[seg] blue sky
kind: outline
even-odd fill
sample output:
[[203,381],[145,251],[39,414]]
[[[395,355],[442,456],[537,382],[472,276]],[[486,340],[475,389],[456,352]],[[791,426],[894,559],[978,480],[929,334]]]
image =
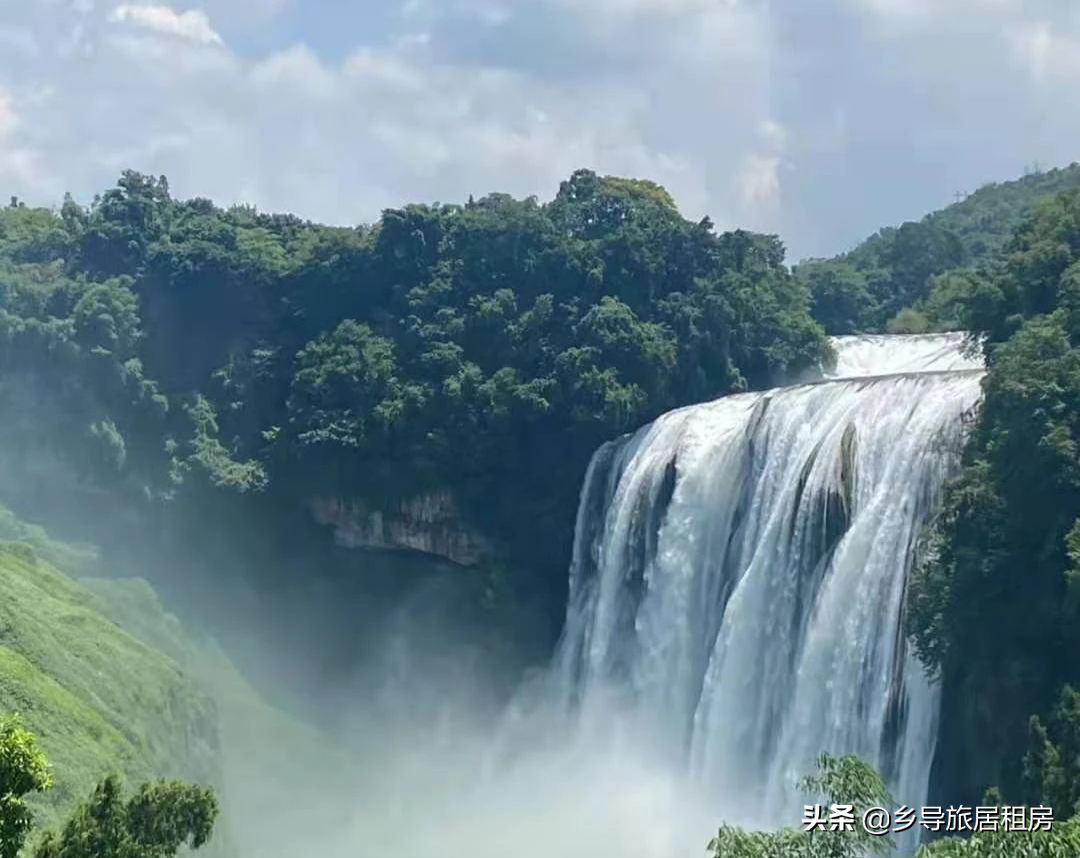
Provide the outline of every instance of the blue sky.
[[195,0],[171,3],[111,0],[0,0],[0,193],[55,205],[67,190],[86,202],[128,167],[169,176],[175,194],[258,205],[332,223],[371,221],[382,208],[412,201],[456,201],[493,191],[549,198],[576,167],[653,179],[669,187],[687,216],[781,234],[795,259],[846,249],[879,226],[918,216],[985,182],[1016,177],[1029,165],[1056,166],[1080,159],[1080,3],[1067,0],[356,0]]

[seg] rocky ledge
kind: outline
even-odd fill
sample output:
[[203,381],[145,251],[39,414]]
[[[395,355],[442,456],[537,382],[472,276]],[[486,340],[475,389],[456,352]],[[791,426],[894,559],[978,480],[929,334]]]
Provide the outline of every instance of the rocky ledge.
[[346,501],[339,498],[325,497],[310,499],[308,505],[315,520],[321,524],[334,527],[335,542],[342,547],[359,549],[412,550],[440,557],[461,565],[473,566],[492,555],[491,544],[480,534],[467,528],[463,524],[453,497],[449,492],[434,492],[403,500],[388,508],[376,508],[361,501]]

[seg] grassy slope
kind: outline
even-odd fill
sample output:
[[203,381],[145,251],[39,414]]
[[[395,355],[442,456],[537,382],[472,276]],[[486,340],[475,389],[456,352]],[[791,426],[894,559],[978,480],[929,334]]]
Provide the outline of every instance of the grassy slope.
[[334,756],[314,730],[267,705],[213,642],[197,639],[165,610],[153,588],[142,579],[70,578],[56,567],[86,576],[101,570],[92,546],[72,546],[52,540],[43,528],[26,524],[0,504],[0,712],[19,712],[38,737],[54,769],[56,787],[36,801],[39,831],[54,826],[107,772],[120,771],[131,785],[154,777],[176,777],[216,786],[223,811],[212,847],[199,853],[210,857],[235,855],[238,848],[257,855],[263,842],[272,844],[292,827],[295,797],[291,782],[298,758],[327,771]]
[[56,787],[39,805],[42,824],[54,824],[62,811],[89,793],[94,783],[109,771],[119,771],[132,782],[160,776],[181,777],[215,785],[220,782],[216,707],[173,660],[132,637],[96,610],[92,593],[45,562],[26,543],[2,543],[0,551],[0,710],[19,712],[38,737],[55,770]]

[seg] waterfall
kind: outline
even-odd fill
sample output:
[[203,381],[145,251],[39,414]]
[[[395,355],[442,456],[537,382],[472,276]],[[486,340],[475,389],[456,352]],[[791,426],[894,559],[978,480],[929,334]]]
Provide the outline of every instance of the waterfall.
[[891,374],[978,370],[984,369],[979,341],[963,333],[948,333],[904,336],[892,335],[865,335],[838,337],[832,339],[837,358],[835,368],[824,373],[825,377],[836,379],[877,376]]
[[613,694],[641,720],[669,760],[722,802],[729,820],[756,825],[798,824],[804,802],[794,787],[822,751],[858,754],[883,772],[899,804],[924,805],[935,742],[939,693],[909,649],[903,630],[904,593],[922,527],[940,499],[943,483],[958,465],[966,415],[979,401],[982,362],[965,347],[962,333],[920,336],[843,337],[835,339],[836,365],[817,382],[730,397],[668,413],[638,432],[603,446],[594,456],[581,494],[566,622],[554,669],[563,694],[583,716]]

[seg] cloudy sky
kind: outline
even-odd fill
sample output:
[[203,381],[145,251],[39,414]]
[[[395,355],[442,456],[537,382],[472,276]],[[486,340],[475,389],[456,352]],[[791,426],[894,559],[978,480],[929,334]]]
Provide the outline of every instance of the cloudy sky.
[[456,201],[495,190],[547,199],[576,167],[655,179],[670,188],[687,216],[710,214],[719,227],[741,226],[781,233],[794,258],[842,250],[881,225],[916,217],[987,181],[1016,177],[1029,165],[1055,166],[1080,159],[1080,3],[1075,0],[175,0],[175,5],[137,0],[0,0],[0,193],[52,205],[68,190],[84,202],[113,183],[124,167],[168,176],[175,194],[258,205],[332,223],[371,221],[385,207],[411,201]]

